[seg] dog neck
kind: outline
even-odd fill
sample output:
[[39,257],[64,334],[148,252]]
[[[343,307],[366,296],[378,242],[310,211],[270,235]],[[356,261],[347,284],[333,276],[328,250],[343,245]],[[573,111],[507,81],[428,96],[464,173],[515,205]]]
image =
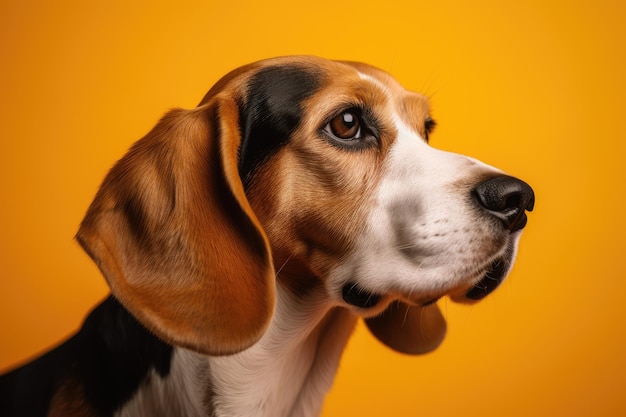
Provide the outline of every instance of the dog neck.
[[234,355],[209,357],[176,347],[172,361],[171,373],[165,380],[154,374],[135,397],[118,413],[118,417],[137,416],[175,415],[220,417],[224,416],[259,417],[318,416],[325,396],[333,381],[343,350],[356,323],[356,317],[346,309],[334,307],[325,300],[322,294],[309,294],[306,302],[288,290],[278,285],[276,309],[271,324],[263,337],[252,347]]
[[324,300],[324,295],[308,294],[307,303],[279,285],[277,295],[276,311],[268,330],[260,341],[250,348],[236,355],[209,358],[209,367],[211,372],[212,398],[216,416],[236,415],[241,416],[318,416],[324,397],[332,383],[342,352],[356,322],[356,318],[344,309],[334,308]]

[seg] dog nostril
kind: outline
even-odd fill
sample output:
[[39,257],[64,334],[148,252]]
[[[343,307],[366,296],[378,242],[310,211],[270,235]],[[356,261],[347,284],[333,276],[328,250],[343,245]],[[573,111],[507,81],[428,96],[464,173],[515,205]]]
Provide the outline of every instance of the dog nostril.
[[521,229],[526,225],[527,219],[525,211],[533,211],[535,198],[532,188],[524,182],[516,178],[508,176],[500,176],[485,181],[479,184],[472,192],[479,205],[496,217],[501,219],[506,228],[513,232]]

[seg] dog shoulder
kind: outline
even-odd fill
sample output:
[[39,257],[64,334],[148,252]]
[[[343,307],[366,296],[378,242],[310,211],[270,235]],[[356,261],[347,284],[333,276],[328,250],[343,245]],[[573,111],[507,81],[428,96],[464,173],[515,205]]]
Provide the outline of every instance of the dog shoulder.
[[169,374],[173,348],[150,333],[133,318],[113,297],[109,296],[89,314],[80,330],[68,340],[35,360],[0,377],[0,415],[4,417],[21,416],[112,416],[114,412],[131,399],[152,369],[164,379]]

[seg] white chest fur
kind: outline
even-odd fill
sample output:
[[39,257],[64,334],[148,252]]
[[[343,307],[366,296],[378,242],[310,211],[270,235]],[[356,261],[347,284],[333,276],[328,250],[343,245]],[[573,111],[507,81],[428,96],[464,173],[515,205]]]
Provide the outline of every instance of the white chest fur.
[[301,302],[279,287],[276,311],[269,328],[261,340],[248,349],[235,355],[216,357],[208,357],[180,348],[175,348],[170,374],[164,379],[152,370],[137,394],[116,413],[116,417],[151,417],[160,416],[177,417],[313,417],[319,415],[324,398],[333,381],[342,352],[356,322],[356,317],[347,310],[321,302]]
[[327,304],[311,302],[303,304],[301,300],[294,299],[287,291],[279,289],[276,312],[269,329],[260,341],[249,349],[235,355],[209,358],[209,365],[213,395],[214,415],[218,417],[234,416],[241,417],[303,417],[319,415],[323,400],[332,383],[342,352],[357,319],[346,310],[332,307]]
[[119,411],[115,413],[115,417],[176,417],[180,416],[193,417],[203,417],[207,415],[206,404],[207,389],[209,384],[207,362],[205,357],[184,349],[175,349],[168,377],[162,378],[153,370],[149,374],[138,391]]

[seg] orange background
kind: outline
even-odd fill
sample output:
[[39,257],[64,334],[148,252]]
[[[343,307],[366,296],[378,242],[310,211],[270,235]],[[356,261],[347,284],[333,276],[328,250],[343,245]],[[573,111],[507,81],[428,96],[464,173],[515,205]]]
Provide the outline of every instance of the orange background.
[[439,351],[422,357],[408,357],[386,350],[360,326],[350,342],[323,416],[626,416],[626,349],[625,184],[626,10],[624,1],[592,0],[474,1],[440,0],[396,2],[372,0],[262,1],[191,1],[169,2],[1,0],[0,13],[0,370],[42,351],[77,328],[86,312],[107,292],[102,278],[72,237],[106,170],[172,106],[193,107],[220,75],[244,63],[276,55],[310,53],[327,57],[365,61],[392,72],[405,86],[430,95],[438,125],[432,145],[474,156],[529,181],[534,187],[538,198],[512,275],[493,296],[472,308],[441,301],[449,323],[449,335]]

